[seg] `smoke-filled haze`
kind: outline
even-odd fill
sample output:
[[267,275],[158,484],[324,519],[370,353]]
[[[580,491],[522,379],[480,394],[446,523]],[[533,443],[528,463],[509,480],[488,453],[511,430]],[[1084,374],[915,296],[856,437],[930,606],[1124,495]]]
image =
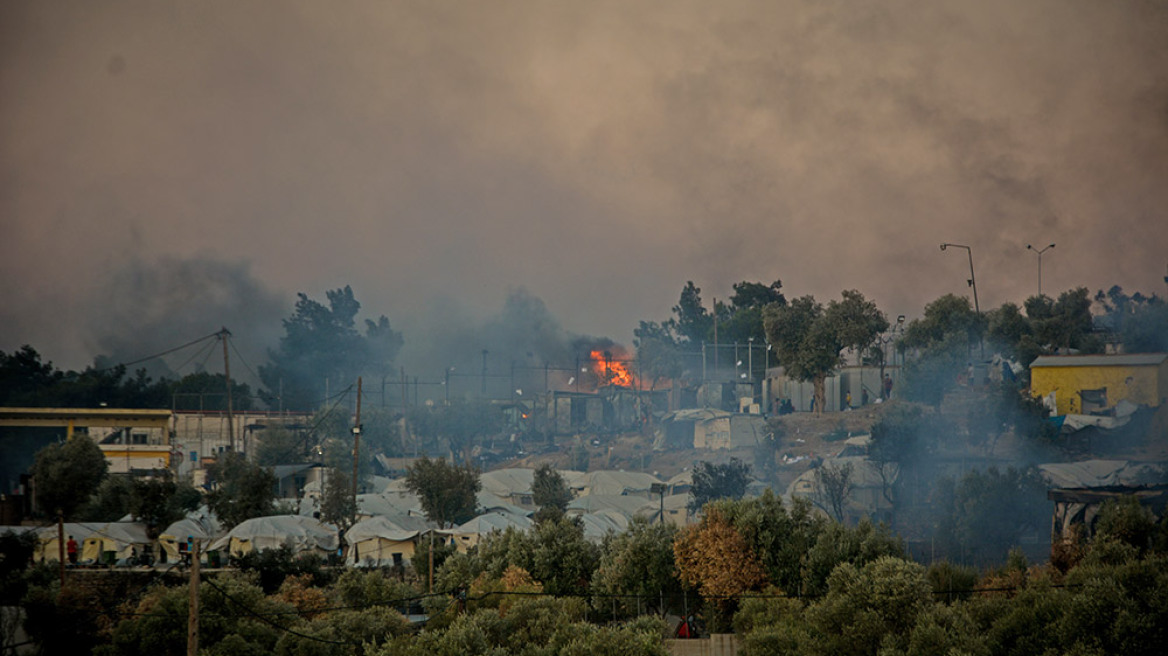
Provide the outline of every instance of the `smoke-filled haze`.
[[1043,290],[1051,293],[1077,286],[1163,293],[1168,236],[1168,4],[1149,0],[914,1],[602,2],[16,2],[0,4],[0,351],[29,343],[62,366],[82,366],[100,352],[170,347],[227,326],[256,352],[273,342],[299,290],[323,301],[325,290],[350,284],[370,317],[386,313],[411,348],[433,333],[434,321],[490,324],[516,288],[543,302],[549,319],[567,331],[629,342],[638,319],[665,320],[686,280],[696,281],[706,299],[728,296],[735,281],[781,279],[788,297],[810,293],[823,300],[857,287],[890,314],[918,315],[926,302],[948,292],[968,294],[965,251],[939,251],[941,241],[972,245],[982,308],[1023,299],[1037,291],[1037,259],[1024,245],[1058,244],[1043,256]]

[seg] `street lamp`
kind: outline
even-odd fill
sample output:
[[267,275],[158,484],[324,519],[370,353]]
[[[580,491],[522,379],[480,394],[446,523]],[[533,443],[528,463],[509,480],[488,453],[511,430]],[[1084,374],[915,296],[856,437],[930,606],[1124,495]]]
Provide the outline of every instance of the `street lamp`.
[[1038,256],[1038,295],[1042,297],[1042,254],[1047,251],[1054,248],[1056,244],[1053,243],[1041,249],[1037,249],[1027,243],[1027,249],[1035,252]]
[[944,251],[949,247],[965,249],[967,251],[971,273],[971,277],[967,282],[970,287],[972,287],[975,305],[975,312],[980,315],[980,310],[977,293],[971,247],[964,245],[949,243],[942,243],[939,250]]
[[[968,284],[972,288],[975,306],[975,312],[980,319],[980,308],[978,300],[971,247],[964,245],[952,243],[942,243],[939,250],[944,251],[949,247],[965,249],[967,251],[971,274]],[[984,344],[979,335],[979,345],[981,357],[984,361]]]

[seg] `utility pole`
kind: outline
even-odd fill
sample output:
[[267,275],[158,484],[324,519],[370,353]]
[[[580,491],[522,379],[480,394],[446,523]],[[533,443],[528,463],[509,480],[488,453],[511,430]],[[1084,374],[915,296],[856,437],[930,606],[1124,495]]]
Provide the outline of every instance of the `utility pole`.
[[354,437],[353,450],[353,472],[352,487],[354,522],[356,521],[359,464],[359,443],[362,430],[361,417],[362,385],[362,377],[359,376],[357,383],[357,393],[355,421],[352,431]]
[[60,586],[60,591],[63,592],[65,585],[65,575],[66,565],[65,544],[63,524],[63,513],[59,508],[57,513],[58,525],[58,548],[59,564]]
[[187,656],[197,656],[198,652],[199,622],[199,604],[198,591],[200,583],[200,540],[196,539],[193,542],[193,551],[191,555],[191,568],[190,575]]
[[481,382],[481,397],[486,397],[486,388],[487,360],[488,350],[484,348],[481,353],[482,355]]
[[224,359],[224,371],[226,386],[226,415],[230,450],[235,451],[233,418],[232,415],[232,389],[229,365],[228,346],[228,337],[232,334],[223,326],[218,334],[222,342]]

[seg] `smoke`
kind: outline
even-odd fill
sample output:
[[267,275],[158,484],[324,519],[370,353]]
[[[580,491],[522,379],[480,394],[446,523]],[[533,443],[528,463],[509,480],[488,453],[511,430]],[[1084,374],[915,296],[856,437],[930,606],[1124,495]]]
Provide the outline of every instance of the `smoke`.
[[[971,245],[983,309],[1035,293],[1037,263],[1025,243],[1058,243],[1044,259],[1043,288],[1159,290],[1168,231],[1161,211],[1168,196],[1168,7],[1140,0],[935,3],[905,0],[868,5],[828,1],[539,4],[517,3],[285,3],[279,12],[262,3],[143,3],[102,2],[0,4],[0,96],[16,100],[0,104],[0,278],[0,349],[33,342],[47,351],[82,352],[72,332],[85,298],[127,252],[186,259],[207,252],[226,262],[247,262],[263,286],[282,291],[348,284],[386,315],[487,316],[523,285],[572,331],[628,339],[638,320],[666,317],[682,281],[727,291],[735,281],[782,279],[791,293],[835,297],[841,289],[858,288],[890,314],[916,315],[925,303],[949,292],[967,294],[968,262],[961,251],[939,252],[942,241]],[[526,349],[500,349],[493,370],[526,360]],[[472,348],[442,357],[458,367],[475,366]],[[414,333],[450,333],[449,326],[420,325]]]
[[[273,345],[281,333],[281,320],[288,304],[254,278],[246,264],[203,257],[187,259],[162,258],[155,261],[132,259],[114,271],[99,285],[84,314],[84,322],[74,328],[85,337],[90,353],[99,354],[109,363],[130,362],[163,352],[217,331],[224,326],[232,332],[230,358],[238,360],[232,370],[233,378],[256,385],[252,369],[262,364],[266,347]],[[181,377],[205,366],[209,372],[223,371],[222,349],[205,342],[166,357],[139,365],[155,376]]]

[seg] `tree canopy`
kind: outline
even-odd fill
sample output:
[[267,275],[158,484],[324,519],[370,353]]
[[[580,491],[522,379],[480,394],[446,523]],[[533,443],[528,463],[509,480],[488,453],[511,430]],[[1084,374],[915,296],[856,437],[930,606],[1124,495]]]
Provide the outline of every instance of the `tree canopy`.
[[841,364],[843,349],[866,350],[878,335],[888,329],[889,324],[884,314],[858,291],[845,290],[840,300],[832,300],[826,308],[811,296],[800,297],[785,305],[771,304],[763,311],[764,324],[768,341],[772,346],[775,357],[789,376],[798,380],[814,382],[817,409],[823,410],[825,398],[824,380]]
[[744,495],[750,480],[750,466],[737,458],[731,458],[729,462],[720,464],[702,461],[695,464],[693,470],[693,480],[690,492],[691,496],[688,507],[691,512],[698,512],[710,501],[727,498],[738,499]]
[[33,469],[33,473],[36,486],[36,502],[41,511],[50,516],[60,515],[69,520],[89,499],[107,475],[108,464],[100,448],[86,435],[76,435],[71,439],[62,444],[51,444],[37,453]]
[[477,508],[477,493],[481,488],[478,469],[468,465],[451,465],[441,458],[432,460],[424,456],[407,468],[406,487],[419,497],[423,509],[428,519],[443,528],[459,524],[473,518]]
[[224,526],[230,528],[248,519],[273,514],[277,480],[271,470],[251,462],[243,455],[235,452],[226,452],[215,462],[207,467],[207,476],[212,488],[206,495],[207,504]]
[[327,306],[300,292],[292,317],[283,320],[284,333],[277,348],[268,352],[270,365],[260,367],[259,375],[266,388],[265,394],[269,404],[302,411],[313,410],[325,400],[326,379],[330,390],[340,390],[355,382],[359,375],[386,376],[392,369],[392,363],[403,343],[402,335],[393,329],[385,315],[376,321],[366,320],[364,336],[357,330],[356,318],[361,306],[350,287],[326,291]]

